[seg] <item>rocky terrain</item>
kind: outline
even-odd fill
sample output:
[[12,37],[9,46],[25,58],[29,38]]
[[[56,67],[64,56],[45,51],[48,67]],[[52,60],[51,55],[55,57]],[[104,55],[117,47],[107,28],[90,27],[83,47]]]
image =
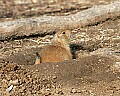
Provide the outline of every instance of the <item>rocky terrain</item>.
[[[70,44],[71,49],[73,56],[73,60],[56,63],[49,63],[37,65],[34,65],[35,59],[35,53],[41,50],[41,47],[45,45],[50,44],[50,40],[52,39],[54,34],[51,34],[43,36],[34,36],[18,38],[10,39],[11,40],[0,41],[0,92],[1,96],[120,96],[120,17],[118,17],[113,19],[109,19],[96,25],[92,25],[86,26],[82,28],[77,28],[72,31],[73,38],[71,39]],[[67,1],[59,0],[38,0],[38,3],[34,4],[29,0],[23,1],[25,0],[0,0],[0,22],[8,21],[16,19],[23,18],[38,16],[47,15],[57,16],[73,14],[89,8],[96,5],[107,4],[114,2],[114,0],[103,0],[99,1],[91,0],[65,0]]]

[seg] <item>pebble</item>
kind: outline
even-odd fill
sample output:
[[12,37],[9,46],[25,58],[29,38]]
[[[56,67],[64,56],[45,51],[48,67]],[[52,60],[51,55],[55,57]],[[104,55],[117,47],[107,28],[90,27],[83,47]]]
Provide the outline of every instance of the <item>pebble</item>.
[[57,92],[57,94],[64,95],[63,91],[61,90]]
[[6,90],[6,92],[10,92],[13,88],[13,85],[10,85]]
[[51,77],[54,79],[55,79],[58,77],[56,76]]
[[15,80],[10,80],[10,82],[9,83],[14,85],[18,85],[19,84],[19,80],[17,79]]
[[73,88],[71,91],[71,93],[77,93],[77,90]]

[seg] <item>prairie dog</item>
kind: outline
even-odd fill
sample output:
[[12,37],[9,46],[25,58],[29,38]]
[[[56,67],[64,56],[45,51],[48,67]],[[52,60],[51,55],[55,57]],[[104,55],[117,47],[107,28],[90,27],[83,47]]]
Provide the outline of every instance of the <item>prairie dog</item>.
[[38,53],[35,55],[37,55],[36,59],[35,64],[38,64],[48,62],[59,62],[67,60],[71,60],[72,58],[72,56],[69,45],[69,41],[71,36],[71,31],[69,30],[63,30],[65,31],[61,31],[57,32],[51,41],[51,45],[44,46],[42,50]]

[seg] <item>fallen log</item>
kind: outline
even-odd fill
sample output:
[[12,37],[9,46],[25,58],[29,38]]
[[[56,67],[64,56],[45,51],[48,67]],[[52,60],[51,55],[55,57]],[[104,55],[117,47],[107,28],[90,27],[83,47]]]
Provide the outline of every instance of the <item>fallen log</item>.
[[116,1],[116,2],[106,5],[93,6],[93,7],[83,11],[79,12],[75,14],[73,14],[66,16],[42,16],[38,17],[26,18],[18,19],[13,21],[1,22],[0,25],[0,40],[5,40],[6,38],[10,38],[20,36],[27,36],[35,34],[44,34],[54,32],[52,31],[57,31],[61,29],[72,29],[85,26],[88,25],[90,25],[102,22],[109,18],[114,18],[120,16],[120,1]]

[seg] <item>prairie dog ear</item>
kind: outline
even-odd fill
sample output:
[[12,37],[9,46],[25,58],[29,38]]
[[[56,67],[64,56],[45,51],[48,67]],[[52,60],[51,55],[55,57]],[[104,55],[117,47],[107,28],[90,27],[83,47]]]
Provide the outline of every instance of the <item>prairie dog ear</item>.
[[57,33],[56,33],[51,41],[52,44],[53,42],[53,44],[57,42],[58,40],[58,38],[60,38]]
[[59,31],[54,35],[54,38],[58,39],[56,38],[62,38],[60,37],[64,35],[61,33],[63,32]]

